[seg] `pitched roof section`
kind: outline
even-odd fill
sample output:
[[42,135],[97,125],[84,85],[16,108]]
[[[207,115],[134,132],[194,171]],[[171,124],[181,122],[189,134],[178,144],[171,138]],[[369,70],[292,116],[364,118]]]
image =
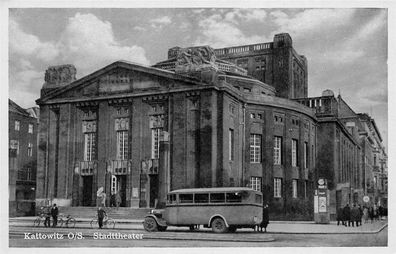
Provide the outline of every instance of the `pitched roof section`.
[[196,78],[179,75],[172,72],[152,67],[140,65],[138,64],[126,61],[117,61],[108,65],[92,73],[73,82],[68,85],[54,90],[50,92],[43,97],[36,100],[36,104],[40,104],[57,96],[65,92],[73,89],[87,83],[91,80],[96,78],[99,76],[104,74],[109,71],[120,67],[127,69],[141,72],[172,79],[175,80],[179,80],[184,81],[195,84],[202,84],[202,81]]
[[13,112],[21,115],[28,116],[29,116],[29,113],[24,109],[17,104],[13,101],[10,98],[9,101],[9,112]]

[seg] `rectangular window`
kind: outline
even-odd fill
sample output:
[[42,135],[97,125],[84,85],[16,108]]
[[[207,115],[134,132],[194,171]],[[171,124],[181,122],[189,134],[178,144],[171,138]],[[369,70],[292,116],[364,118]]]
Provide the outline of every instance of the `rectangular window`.
[[17,121],[16,119],[15,124],[15,130],[18,131],[20,130],[20,121]]
[[229,129],[229,160],[233,161],[234,159],[234,131],[233,129]]
[[294,139],[292,139],[292,166],[295,167],[297,166],[297,153],[298,141]]
[[90,132],[92,133],[85,133],[84,136],[84,160],[87,161],[91,161],[95,159],[96,151],[96,133],[94,132]]
[[14,155],[18,155],[19,153],[19,141],[17,140],[10,140],[10,149],[13,151]]
[[257,134],[251,134],[250,137],[250,162],[253,163],[260,163],[261,161],[261,135]]
[[117,159],[122,160],[127,160],[128,158],[128,131],[117,131]]
[[162,133],[162,128],[155,128],[153,129],[152,130],[152,159],[159,159],[159,146],[160,144],[159,140]]
[[33,134],[33,124],[29,124],[28,127],[28,133]]
[[304,197],[307,198],[307,194],[308,182],[306,179],[304,182]]
[[33,156],[32,155],[33,149],[33,144],[32,143],[28,143],[28,145],[27,152],[29,157]]
[[282,180],[281,178],[274,178],[274,197],[276,198],[280,198],[281,196]]
[[209,201],[209,194],[205,193],[206,194],[195,194],[195,197],[194,202],[197,203],[208,203]]
[[27,180],[32,180],[32,170],[29,166],[26,170],[27,176]]
[[298,193],[297,190],[297,185],[298,183],[296,179],[293,179],[292,182],[292,191],[293,189],[292,196],[293,198],[297,198]]
[[210,196],[210,202],[213,203],[224,203],[225,201],[225,194],[223,193],[211,193]]
[[176,203],[176,194],[170,194],[168,195],[167,196],[167,200],[168,204],[172,204]]
[[261,184],[262,178],[260,177],[251,177],[250,182],[251,187],[252,189],[257,191],[261,191]]
[[180,194],[179,197],[180,203],[193,203],[193,194]]
[[303,157],[304,164],[304,169],[307,169],[308,167],[308,143],[306,142],[304,142],[304,156],[303,154],[304,158]]
[[274,141],[274,165],[281,165],[282,145],[282,137],[275,136]]
[[232,192],[234,193],[226,193],[226,202],[234,203],[237,202],[242,202],[242,198],[241,194],[237,192]]

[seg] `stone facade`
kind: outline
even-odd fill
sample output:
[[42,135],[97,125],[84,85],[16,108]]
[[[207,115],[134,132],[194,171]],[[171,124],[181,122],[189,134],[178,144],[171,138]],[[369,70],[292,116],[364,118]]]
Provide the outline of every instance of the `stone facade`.
[[36,178],[37,137],[38,129],[38,118],[35,114],[38,109],[36,108],[32,108],[27,110],[22,108],[10,99],[9,101],[9,186],[10,193],[9,204],[9,213],[11,217],[18,216],[30,215],[34,214]]
[[[386,175],[380,169],[380,159],[375,159],[378,157],[375,153],[383,148],[380,136],[375,126],[374,120],[366,114],[356,114],[340,96],[335,97],[333,91],[325,90],[321,97],[313,97],[295,100],[305,105],[315,109],[318,122],[317,141],[317,155],[318,159],[317,166],[317,178],[323,178],[327,180],[330,193],[330,214],[332,219],[335,219],[337,209],[348,204],[372,205],[377,204],[380,199],[380,188],[384,194],[386,190],[381,184],[386,180]],[[370,202],[366,203],[362,201],[364,196],[370,196]],[[376,176],[374,172],[375,165],[374,160],[376,160],[378,168]],[[384,159],[382,165],[387,164]],[[370,132],[369,129],[368,125],[372,126]]]
[[[300,205],[312,201],[312,186],[315,168],[316,134],[316,122],[313,110],[296,102],[275,96],[275,88],[249,76],[231,75],[215,68],[194,68],[193,73],[177,74],[151,67],[145,67],[120,61],[105,67],[88,76],[49,91],[37,101],[41,110],[39,139],[37,204],[50,200],[60,205],[94,206],[96,202],[96,191],[102,186],[108,197],[117,191],[121,193],[123,207],[151,207],[163,205],[167,192],[180,188],[234,186],[248,186],[263,191],[266,202],[270,203],[274,211],[286,212],[287,208],[298,210]],[[274,149],[275,137],[279,140],[276,152],[279,162],[275,163]],[[275,178],[277,182],[276,191],[274,186]],[[107,198],[108,206],[112,198]]]

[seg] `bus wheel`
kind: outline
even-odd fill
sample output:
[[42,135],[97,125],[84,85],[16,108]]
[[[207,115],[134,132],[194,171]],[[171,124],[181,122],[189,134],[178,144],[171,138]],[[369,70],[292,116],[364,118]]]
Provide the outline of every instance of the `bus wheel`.
[[146,217],[148,218],[145,218],[143,225],[145,230],[149,232],[154,232],[158,230],[158,226],[156,221],[154,221],[156,220],[150,217]]
[[223,219],[218,217],[214,219],[211,224],[212,230],[213,232],[218,233],[222,233],[226,232],[227,228],[225,223]]
[[228,228],[228,232],[232,233],[236,232],[237,228],[236,226],[231,226]]

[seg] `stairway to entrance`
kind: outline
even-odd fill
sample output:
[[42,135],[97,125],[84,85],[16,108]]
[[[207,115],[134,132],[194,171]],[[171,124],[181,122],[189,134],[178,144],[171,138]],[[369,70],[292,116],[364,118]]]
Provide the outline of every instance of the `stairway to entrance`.
[[[118,209],[114,207],[106,207],[104,208],[107,213],[109,217],[116,219],[124,219],[143,220],[145,216],[152,208],[135,208],[119,207]],[[76,218],[91,218],[97,216],[97,207],[59,207],[59,214],[70,215]]]

